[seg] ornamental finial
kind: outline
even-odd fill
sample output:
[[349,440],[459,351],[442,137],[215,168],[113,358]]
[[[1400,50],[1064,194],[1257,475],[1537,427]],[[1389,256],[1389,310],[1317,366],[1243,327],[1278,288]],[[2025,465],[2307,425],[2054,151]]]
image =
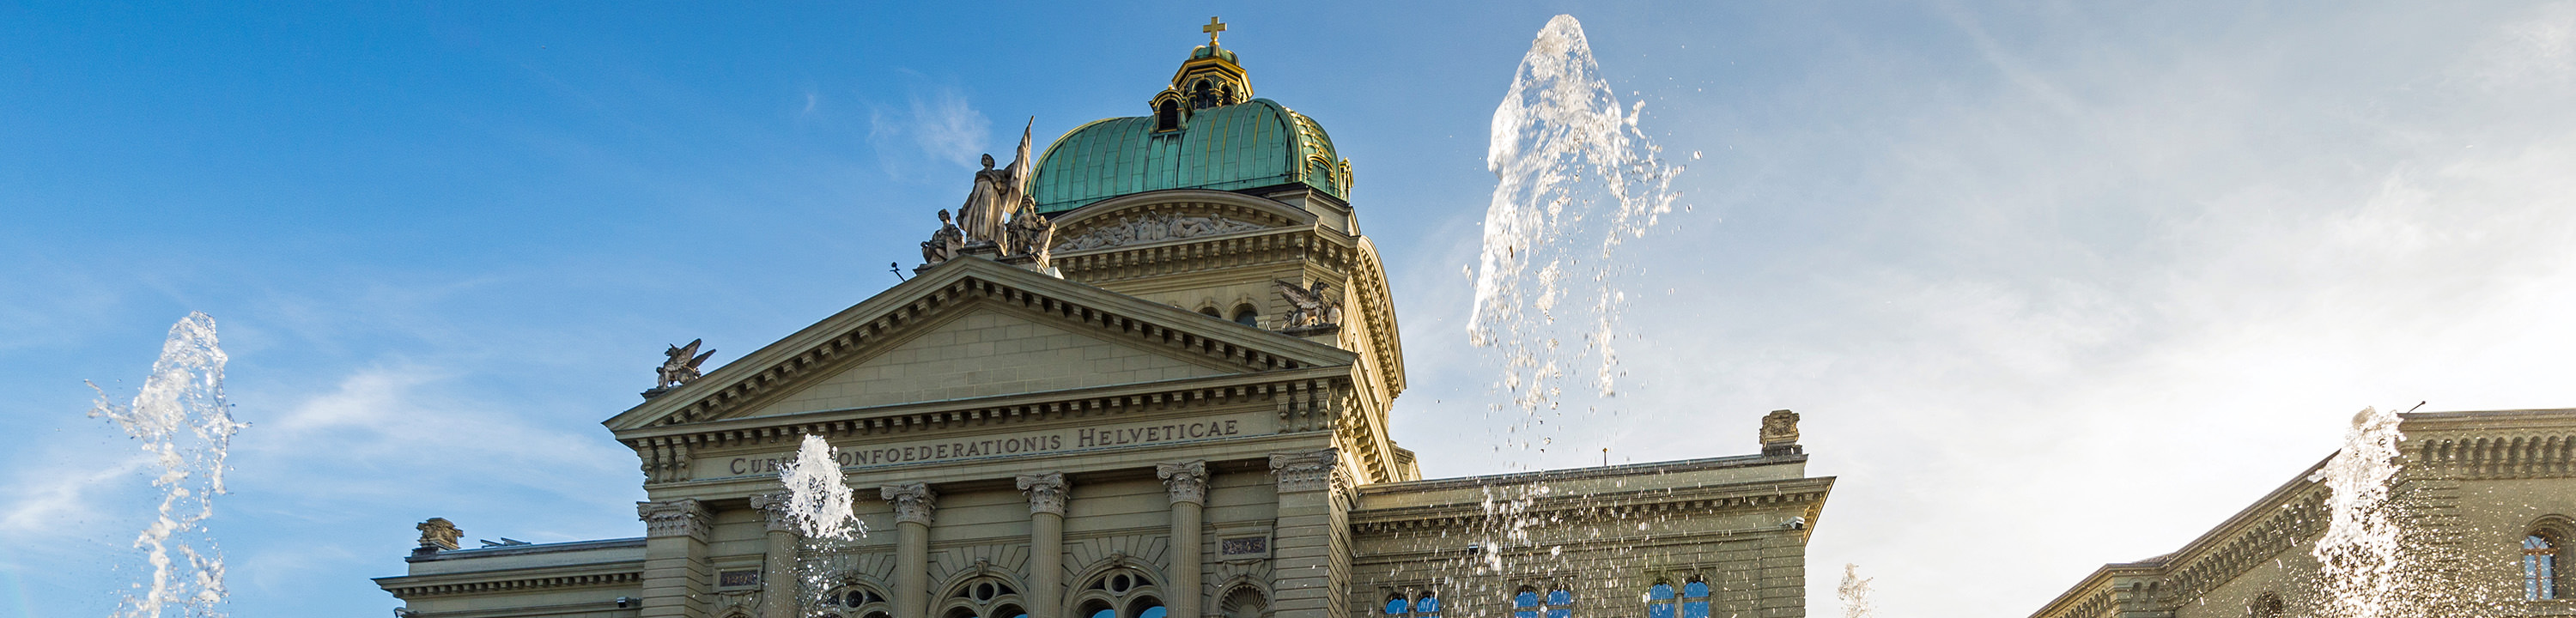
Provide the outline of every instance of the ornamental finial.
[[1226,25],[1219,21],[1218,17],[1211,16],[1209,23],[1202,27],[1202,31],[1206,33],[1210,36],[1210,41],[1209,46],[1213,48],[1217,45],[1219,33],[1227,29]]

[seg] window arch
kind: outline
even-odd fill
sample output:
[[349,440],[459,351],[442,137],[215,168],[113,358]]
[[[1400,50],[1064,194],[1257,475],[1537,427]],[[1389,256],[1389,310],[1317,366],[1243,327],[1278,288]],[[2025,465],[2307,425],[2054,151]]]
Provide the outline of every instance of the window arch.
[[1560,586],[1552,588],[1542,595],[1535,587],[1523,586],[1513,596],[1513,618],[1571,618],[1575,599],[1570,591]]
[[1078,618],[1167,618],[1168,611],[1159,597],[1158,587],[1140,571],[1130,568],[1113,568],[1090,577],[1076,595],[1081,610],[1076,614]]
[[1442,601],[1437,592],[1429,590],[1397,591],[1390,593],[1382,609],[1386,616],[1405,618],[1439,618],[1442,610]]
[[954,586],[942,603],[945,608],[938,615],[942,618],[1027,618],[1018,592],[1012,583],[996,577],[978,577]]
[[1181,112],[1180,105],[1177,99],[1167,99],[1158,105],[1156,113],[1157,123],[1157,131],[1173,131],[1181,128]]
[[1241,304],[1236,307],[1232,315],[1232,321],[1245,326],[1258,327],[1258,320],[1259,314],[1257,308],[1250,304]]
[[884,596],[871,588],[855,585],[833,590],[822,596],[818,605],[822,611],[814,615],[832,618],[891,618],[892,607]]

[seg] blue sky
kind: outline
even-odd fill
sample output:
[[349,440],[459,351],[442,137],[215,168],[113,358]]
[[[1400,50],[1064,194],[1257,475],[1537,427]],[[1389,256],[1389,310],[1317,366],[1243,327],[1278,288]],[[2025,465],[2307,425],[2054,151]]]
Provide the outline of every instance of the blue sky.
[[[635,402],[663,345],[705,337],[720,364],[892,285],[887,262],[911,263],[932,211],[960,201],[975,154],[1010,149],[1010,129],[1033,115],[1041,141],[1097,117],[1139,115],[1216,13],[1259,92],[1321,121],[1356,170],[1355,202],[1393,277],[1414,386],[1397,404],[1397,435],[1438,477],[1615,459],[1641,461],[1749,453],[1763,411],[1799,409],[1816,472],[1843,477],[1811,546],[1811,611],[1828,613],[1839,564],[1862,564],[1885,615],[1976,616],[2028,613],[2099,564],[2168,552],[2331,451],[2349,414],[2365,405],[2449,410],[2576,406],[2564,354],[2576,337],[2576,3],[2253,3],[1459,4],[1322,3],[983,6],[503,4],[0,5],[0,241],[0,434],[19,438],[0,452],[0,617],[106,615],[133,572],[126,547],[149,507],[136,451],[108,422],[87,418],[89,378],[130,395],[170,323],[194,309],[220,320],[239,418],[232,488],[211,525],[231,558],[234,615],[368,615],[396,604],[364,578],[399,574],[417,520],[447,516],[475,537],[553,541],[637,535],[635,462],[596,423]],[[1559,12],[1581,18],[1608,77],[1670,153],[1703,152],[1679,182],[1689,205],[1624,254],[1638,270],[1620,399],[1548,424],[1551,452],[1503,449],[1490,364],[1460,333],[1491,174],[1483,168],[1488,121],[1533,33]],[[1484,438],[1441,440],[1441,426],[1486,427]]]

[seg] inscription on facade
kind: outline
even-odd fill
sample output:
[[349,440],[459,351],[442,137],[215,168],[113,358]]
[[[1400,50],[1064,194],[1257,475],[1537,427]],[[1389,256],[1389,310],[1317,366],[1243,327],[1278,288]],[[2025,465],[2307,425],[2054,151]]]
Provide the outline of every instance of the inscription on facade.
[[[1144,424],[1125,424],[1055,429],[991,436],[864,445],[840,449],[836,455],[843,468],[852,468],[925,462],[1039,454],[1223,438],[1268,432],[1267,426],[1256,426],[1259,415],[1237,415],[1225,417]],[[782,464],[795,458],[793,453],[702,458],[692,469],[701,471],[697,478],[715,478],[778,473]]]

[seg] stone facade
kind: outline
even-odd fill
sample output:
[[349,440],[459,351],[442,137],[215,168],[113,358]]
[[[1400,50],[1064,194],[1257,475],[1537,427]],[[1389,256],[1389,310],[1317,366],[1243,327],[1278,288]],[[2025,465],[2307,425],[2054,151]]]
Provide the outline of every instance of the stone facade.
[[[2576,587],[2562,575],[2544,584],[2556,587],[2552,599],[2534,599],[2524,573],[2525,539],[2539,534],[2562,549],[2576,531],[2566,523],[2576,516],[2576,409],[2403,413],[2401,471],[2394,486],[2407,550],[2422,566],[2410,584],[2438,594],[2398,600],[2415,610],[2400,615],[2489,616],[2576,616]],[[2327,527],[2329,488],[2315,479],[2323,461],[2174,553],[2135,562],[2107,564],[2035,613],[2033,618],[2260,618],[2321,615],[2316,576],[2321,566],[2310,550]]]
[[[638,504],[643,538],[488,549],[426,548],[412,556],[410,574],[376,580],[419,618],[574,616],[748,618],[1247,618],[1284,617],[1549,618],[1641,611],[1650,586],[1701,592],[1667,601],[1722,616],[1803,617],[1803,547],[1833,479],[1807,477],[1791,414],[1745,430],[1743,446],[1762,455],[1430,481],[1388,431],[1392,404],[1405,388],[1402,352],[1386,274],[1347,201],[1346,164],[1323,189],[1311,182],[1226,190],[1166,188],[1110,197],[1056,214],[1052,269],[967,254],[922,268],[914,278],[606,420],[611,435],[637,452],[648,501]],[[867,535],[847,544],[807,543],[778,517],[779,467],[805,436],[821,436],[836,448]],[[1341,317],[1329,324],[1284,324],[1290,306],[1277,287],[1325,291]],[[1330,144],[1304,119],[1298,139]],[[825,579],[805,586],[793,574],[810,566]],[[1524,588],[1545,607],[1515,607]]]

